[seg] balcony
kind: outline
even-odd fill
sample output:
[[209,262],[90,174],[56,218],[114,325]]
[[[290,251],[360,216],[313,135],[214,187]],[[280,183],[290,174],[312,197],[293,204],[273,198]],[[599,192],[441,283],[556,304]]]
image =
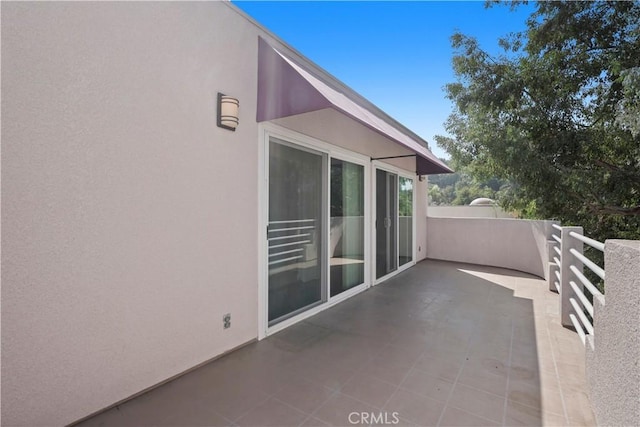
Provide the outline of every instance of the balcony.
[[266,339],[246,346],[187,374],[83,422],[81,426],[172,425],[296,426],[353,425],[477,425],[595,425],[585,374],[585,349],[577,333],[560,325],[560,295],[549,290],[548,282],[528,274],[502,268],[443,261],[425,260],[388,281]]

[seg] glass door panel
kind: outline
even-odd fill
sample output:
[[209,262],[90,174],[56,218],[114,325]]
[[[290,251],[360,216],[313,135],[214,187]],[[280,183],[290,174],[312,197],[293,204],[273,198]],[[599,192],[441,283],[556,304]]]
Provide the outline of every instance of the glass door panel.
[[397,269],[397,208],[397,175],[378,169],[376,171],[376,278],[382,277]]
[[399,235],[399,265],[401,266],[412,261],[413,257],[413,180],[405,177],[399,177],[399,219],[398,223]]
[[326,246],[325,231],[326,183],[327,155],[309,150],[297,148],[271,137],[269,147],[269,221],[267,233],[268,243],[268,318],[271,325],[301,312],[326,300],[325,286],[326,278],[323,260]]
[[364,204],[364,167],[359,165],[337,159],[331,159],[330,195],[330,232],[329,243],[330,265],[330,288],[331,296],[337,295],[364,282]]

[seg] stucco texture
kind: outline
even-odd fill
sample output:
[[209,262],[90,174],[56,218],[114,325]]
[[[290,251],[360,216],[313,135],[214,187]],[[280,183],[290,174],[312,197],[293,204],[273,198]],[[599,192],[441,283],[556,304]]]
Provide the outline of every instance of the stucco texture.
[[640,241],[616,240],[606,240],[605,245],[605,298],[594,298],[594,335],[588,339],[586,351],[587,359],[586,371],[589,387],[590,399],[598,424],[604,426],[640,426]]
[[[63,425],[77,420],[257,337],[257,268],[257,239],[257,124],[255,120],[257,28],[228,6],[218,2],[162,3],[2,2],[2,425]],[[218,91],[240,98],[240,125],[235,133],[216,127],[216,97]],[[232,313],[232,329],[222,329],[222,314]]]

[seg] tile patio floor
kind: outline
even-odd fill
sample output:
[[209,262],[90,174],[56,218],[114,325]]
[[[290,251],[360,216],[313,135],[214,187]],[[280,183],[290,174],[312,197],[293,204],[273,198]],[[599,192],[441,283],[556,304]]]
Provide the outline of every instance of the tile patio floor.
[[[219,426],[309,426],[370,424],[446,426],[539,425],[594,425],[595,421],[587,398],[584,371],[584,350],[577,334],[560,326],[558,316],[558,295],[548,291],[545,282],[527,274],[496,268],[427,260],[385,282],[309,319],[261,341],[249,345],[154,390],[83,422],[80,426]],[[376,415],[377,419],[363,419],[361,413]]]

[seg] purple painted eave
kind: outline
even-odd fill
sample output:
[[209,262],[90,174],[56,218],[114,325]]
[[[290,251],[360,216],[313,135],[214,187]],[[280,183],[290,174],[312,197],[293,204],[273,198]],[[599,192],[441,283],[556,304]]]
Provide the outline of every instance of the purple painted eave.
[[258,82],[257,121],[261,122],[328,108],[332,108],[348,116],[378,133],[398,143],[416,154],[416,175],[423,175],[454,172],[419,142],[407,135],[372,112],[326,84],[271,46],[263,39],[259,37],[258,64]]
[[287,62],[281,55],[261,38],[259,38],[258,63],[258,88],[257,111],[257,121],[261,122],[331,107],[333,105],[293,68]]

